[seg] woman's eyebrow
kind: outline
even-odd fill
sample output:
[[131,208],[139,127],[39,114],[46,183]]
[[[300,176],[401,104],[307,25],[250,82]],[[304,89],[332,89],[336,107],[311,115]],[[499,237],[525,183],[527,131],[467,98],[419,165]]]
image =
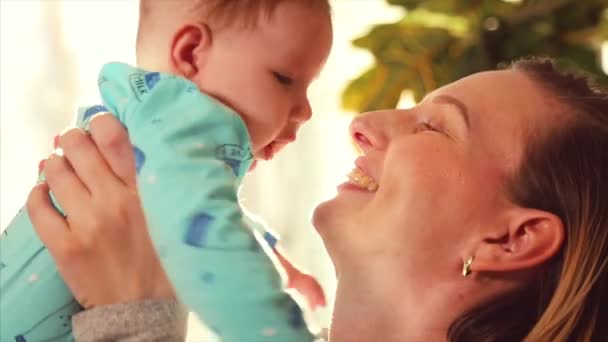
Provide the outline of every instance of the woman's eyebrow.
[[467,129],[470,128],[470,122],[469,113],[468,109],[464,103],[458,99],[452,96],[445,94],[439,94],[441,95],[434,96],[432,100],[433,103],[438,103],[449,104],[454,106],[458,108],[458,111],[461,115],[465,122]]

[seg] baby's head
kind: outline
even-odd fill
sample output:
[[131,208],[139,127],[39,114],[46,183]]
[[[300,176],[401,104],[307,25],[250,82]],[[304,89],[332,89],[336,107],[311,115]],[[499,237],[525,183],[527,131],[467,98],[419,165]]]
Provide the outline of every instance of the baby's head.
[[256,159],[269,159],[284,146],[295,139],[298,128],[312,116],[307,94],[308,86],[319,74],[329,54],[332,42],[332,33],[329,0],[141,0],[140,19],[137,41],[137,61],[139,66],[145,69],[175,74],[195,82],[201,90],[226,104],[239,113],[247,125],[253,144],[252,148]]

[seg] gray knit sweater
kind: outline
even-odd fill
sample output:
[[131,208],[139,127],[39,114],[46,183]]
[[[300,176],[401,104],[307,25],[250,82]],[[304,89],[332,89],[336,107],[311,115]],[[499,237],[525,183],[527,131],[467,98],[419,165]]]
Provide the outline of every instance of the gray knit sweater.
[[[184,342],[186,337],[188,312],[186,308],[175,300],[145,300],[126,303],[101,306],[78,313],[72,317],[73,332],[76,342]],[[323,329],[314,340],[320,342],[327,341],[328,329]]]
[[188,311],[181,304],[174,300],[146,300],[142,301],[102,306],[81,312],[72,317],[73,334],[77,342],[98,342],[107,341],[130,342],[157,341],[178,342],[185,341]]

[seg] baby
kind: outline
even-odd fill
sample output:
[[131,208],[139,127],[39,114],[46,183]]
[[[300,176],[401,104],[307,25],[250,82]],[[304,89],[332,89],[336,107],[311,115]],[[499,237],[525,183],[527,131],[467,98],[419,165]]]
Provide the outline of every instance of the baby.
[[[137,68],[115,63],[106,65],[99,76],[99,87],[104,104],[80,111],[76,124],[86,129],[93,114],[107,111],[115,114],[127,128],[135,151],[139,191],[151,234],[166,272],[182,302],[197,313],[225,341],[312,341],[311,336],[303,323],[300,309],[292,299],[281,290],[281,280],[258,238],[263,234],[276,252],[271,236],[252,231],[261,228],[244,215],[237,201],[237,189],[243,176],[259,160],[269,160],[287,144],[295,140],[298,128],[312,116],[307,97],[308,86],[321,70],[330,51],[332,39],[328,0],[142,0],[137,45]],[[22,210],[10,224],[0,244],[0,341],[71,340],[70,317],[81,309],[58,273],[51,257],[34,232],[27,214]],[[277,255],[289,274],[297,271],[281,256]]]

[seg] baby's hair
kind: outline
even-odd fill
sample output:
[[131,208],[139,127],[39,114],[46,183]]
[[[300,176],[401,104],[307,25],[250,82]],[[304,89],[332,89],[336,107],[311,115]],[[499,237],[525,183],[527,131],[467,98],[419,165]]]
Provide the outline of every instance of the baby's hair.
[[329,0],[140,0],[140,25],[155,13],[173,14],[179,12],[211,21],[218,25],[236,25],[246,27],[255,26],[261,15],[270,16],[281,2],[294,1],[298,1],[321,9],[329,12],[330,8]]
[[293,1],[297,1],[329,11],[329,0],[201,0],[200,3],[210,19],[221,25],[236,25],[248,27],[255,26],[261,15],[267,17],[271,16],[277,6],[282,2]]
[[270,18],[278,5],[283,2],[296,1],[318,9],[322,12],[329,14],[330,10],[329,0],[140,0],[140,10],[139,25],[137,37],[137,47],[141,45],[144,37],[154,30],[173,30],[175,22],[183,22],[184,20],[203,21],[211,25],[216,29],[227,27],[254,28],[261,18]]

